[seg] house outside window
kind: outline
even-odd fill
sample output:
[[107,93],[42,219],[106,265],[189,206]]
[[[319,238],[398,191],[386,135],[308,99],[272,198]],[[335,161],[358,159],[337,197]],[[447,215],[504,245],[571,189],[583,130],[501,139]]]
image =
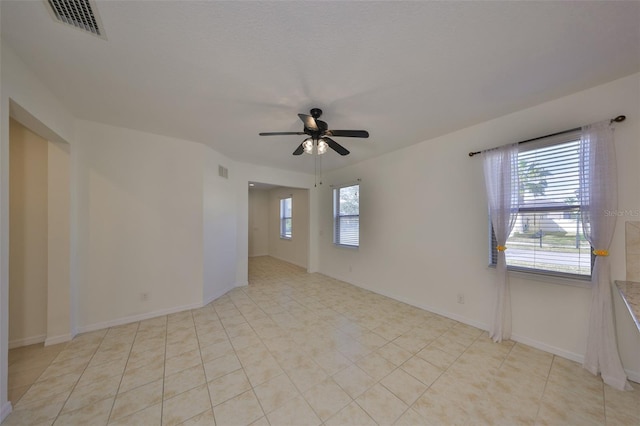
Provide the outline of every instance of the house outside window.
[[359,184],[334,188],[333,192],[334,202],[334,237],[333,242],[337,245],[351,247],[359,247]]
[[292,239],[292,199],[290,196],[289,198],[281,199],[280,202],[280,238],[285,239]]

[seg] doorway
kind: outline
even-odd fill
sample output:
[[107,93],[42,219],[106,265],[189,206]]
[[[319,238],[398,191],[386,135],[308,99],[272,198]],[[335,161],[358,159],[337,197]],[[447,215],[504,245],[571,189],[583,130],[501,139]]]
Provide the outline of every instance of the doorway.
[[37,378],[34,363],[28,359],[34,348],[65,342],[71,339],[70,256],[70,145],[57,139],[44,125],[12,102],[9,123],[9,277],[8,318],[9,342],[8,396],[14,405],[28,383],[24,383],[27,377]]
[[[285,187],[272,184],[256,182],[249,182],[248,219],[248,258],[263,256],[269,256],[292,264],[308,270],[310,237],[310,210],[309,189]],[[283,216],[282,206],[290,206],[290,210]]]
[[47,312],[48,232],[48,141],[37,135],[14,119],[10,117],[9,218],[10,237],[9,248],[9,349],[43,342],[46,338]]

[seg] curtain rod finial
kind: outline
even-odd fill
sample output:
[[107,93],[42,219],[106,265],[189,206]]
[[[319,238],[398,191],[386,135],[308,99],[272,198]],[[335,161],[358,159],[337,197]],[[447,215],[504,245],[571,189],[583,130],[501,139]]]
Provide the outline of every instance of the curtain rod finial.
[[619,123],[622,122],[626,120],[626,116],[622,115],[620,115],[616,117],[612,119],[611,119],[610,123],[617,122],[615,123]]

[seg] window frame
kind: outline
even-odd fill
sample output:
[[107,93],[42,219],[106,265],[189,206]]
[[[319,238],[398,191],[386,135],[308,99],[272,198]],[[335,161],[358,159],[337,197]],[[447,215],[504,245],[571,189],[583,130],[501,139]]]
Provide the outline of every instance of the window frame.
[[[293,203],[292,196],[288,196],[290,197],[280,198],[279,202],[280,210],[280,239],[291,240],[293,236],[293,222],[292,218],[293,214]],[[286,204],[288,200],[289,206],[289,210],[290,214],[288,217],[286,214]],[[290,226],[289,232],[287,235],[286,226],[287,220],[289,220]]]
[[[590,247],[590,271],[589,275],[557,271],[549,269],[537,268],[530,268],[522,266],[507,265],[507,271],[556,278],[583,281],[591,281],[595,259],[596,256],[592,253],[594,247]],[[527,143],[528,147],[524,147],[522,143],[518,153],[518,163],[520,153],[547,148],[579,141],[581,137],[581,131],[577,130],[566,134],[556,135]],[[538,213],[542,214],[555,213],[572,214],[579,213],[581,208],[581,204],[547,207],[542,206],[536,207],[518,207],[518,221],[521,214],[533,214]],[[489,267],[495,268],[497,264],[498,253],[497,248],[497,244],[490,216],[489,218]]]
[[[360,248],[360,228],[359,223],[360,215],[359,211],[360,203],[360,185],[359,181],[354,183],[349,183],[334,187],[332,196],[333,198],[333,242],[334,246],[356,249]],[[357,187],[358,209],[358,214],[340,214],[340,191],[346,188],[350,188],[352,187]],[[350,244],[342,242],[339,237],[340,235],[340,226],[342,218],[358,218],[357,234],[358,242],[357,244]]]

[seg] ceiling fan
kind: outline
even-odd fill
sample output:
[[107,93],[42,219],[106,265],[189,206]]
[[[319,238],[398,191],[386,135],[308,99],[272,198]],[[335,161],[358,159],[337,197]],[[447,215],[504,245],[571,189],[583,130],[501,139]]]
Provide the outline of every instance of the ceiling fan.
[[370,134],[364,130],[329,130],[326,122],[319,120],[322,114],[322,110],[318,108],[311,108],[310,115],[302,114],[298,114],[298,116],[304,124],[303,132],[267,132],[259,133],[260,136],[293,135],[306,135],[310,136],[300,144],[293,153],[293,155],[300,155],[303,153],[313,154],[315,145],[318,156],[324,154],[329,147],[342,156],[347,156],[350,152],[330,137],[345,137],[368,138]]

